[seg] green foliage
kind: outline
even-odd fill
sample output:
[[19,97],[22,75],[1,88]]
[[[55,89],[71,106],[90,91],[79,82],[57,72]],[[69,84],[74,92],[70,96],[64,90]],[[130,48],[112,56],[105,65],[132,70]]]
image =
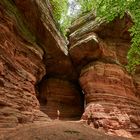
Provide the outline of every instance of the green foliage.
[[64,35],[66,31],[66,28],[70,25],[70,21],[68,17],[67,16],[69,4],[68,6],[68,0],[60,0],[62,1],[58,0],[50,0],[51,6],[52,4],[53,13],[55,20],[59,23],[60,27],[60,29],[63,33]]
[[61,24],[60,23],[60,28],[63,34],[66,35],[67,31],[67,29],[71,24],[72,18],[71,17],[67,15],[68,16],[63,16],[63,20]]
[[60,0],[62,1],[58,0],[50,0],[50,2],[52,6],[54,18],[59,22],[60,22],[60,19],[61,21],[63,14],[64,16],[66,12],[67,14],[68,6],[68,0]]
[[135,66],[140,64],[140,1],[138,0],[79,0],[79,2],[81,5],[81,11],[83,12],[87,12],[93,10],[95,10],[96,14],[100,17],[104,17],[107,21],[111,21],[116,17],[118,16],[123,17],[125,13],[129,13],[131,16],[134,23],[133,27],[129,30],[131,32],[132,40],[132,44],[130,49],[128,53],[128,63],[129,61],[128,69],[131,71],[135,70]]
[[77,3],[78,1],[81,7],[81,11],[82,13],[86,13],[92,10],[95,6],[94,3],[95,5],[95,0],[77,0]]

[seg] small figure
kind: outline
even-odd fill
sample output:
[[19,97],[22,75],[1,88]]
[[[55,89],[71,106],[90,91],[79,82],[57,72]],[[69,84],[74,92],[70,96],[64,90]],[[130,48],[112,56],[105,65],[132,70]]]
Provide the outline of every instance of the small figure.
[[57,110],[57,120],[61,119],[59,118],[60,116],[60,112],[61,111]]

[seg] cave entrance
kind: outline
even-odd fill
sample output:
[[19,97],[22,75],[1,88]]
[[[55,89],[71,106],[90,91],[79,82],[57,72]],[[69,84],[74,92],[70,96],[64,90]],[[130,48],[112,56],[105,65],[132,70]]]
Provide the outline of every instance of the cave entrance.
[[83,113],[84,109],[84,95],[82,91],[77,83],[74,83],[67,80],[56,78],[47,78],[47,76],[46,75],[38,85],[38,90],[39,92],[38,99],[40,103],[40,110],[46,114],[52,119],[69,120],[79,120],[81,117]]

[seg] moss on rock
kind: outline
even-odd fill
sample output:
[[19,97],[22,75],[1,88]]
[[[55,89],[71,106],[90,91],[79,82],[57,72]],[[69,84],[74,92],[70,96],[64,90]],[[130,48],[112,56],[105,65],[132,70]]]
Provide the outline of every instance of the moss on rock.
[[17,28],[19,33],[24,39],[33,44],[36,42],[36,38],[29,30],[26,22],[19,10],[18,10],[16,6],[12,0],[0,0],[0,4],[4,6],[6,10],[6,13],[15,20]]

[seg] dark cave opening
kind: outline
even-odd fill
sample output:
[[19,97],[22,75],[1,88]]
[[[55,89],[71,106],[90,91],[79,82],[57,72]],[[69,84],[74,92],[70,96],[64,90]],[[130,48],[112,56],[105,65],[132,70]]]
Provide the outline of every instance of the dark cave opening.
[[69,120],[80,120],[84,110],[84,95],[78,83],[74,81],[74,82],[66,80],[67,79],[52,77],[48,77],[46,74],[41,81],[41,82],[37,84],[37,97],[39,101],[40,105],[40,110],[46,114],[52,119]]

